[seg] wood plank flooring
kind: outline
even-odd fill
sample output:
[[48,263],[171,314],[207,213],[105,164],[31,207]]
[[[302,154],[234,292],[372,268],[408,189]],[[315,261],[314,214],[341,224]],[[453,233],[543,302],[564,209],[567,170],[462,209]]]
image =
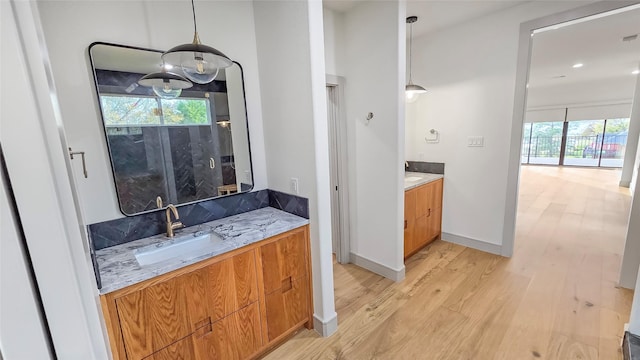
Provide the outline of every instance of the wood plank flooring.
[[617,187],[620,172],[614,170],[544,167],[523,167],[518,214],[517,237],[514,256],[509,259],[438,240],[406,261],[406,279],[397,284],[353,265],[334,265],[336,306],[339,323],[337,334],[323,339],[313,331],[304,330],[265,357],[269,359],[597,359],[621,359],[620,344],[624,323],[628,320],[633,292],[616,288],[630,203],[628,190]]

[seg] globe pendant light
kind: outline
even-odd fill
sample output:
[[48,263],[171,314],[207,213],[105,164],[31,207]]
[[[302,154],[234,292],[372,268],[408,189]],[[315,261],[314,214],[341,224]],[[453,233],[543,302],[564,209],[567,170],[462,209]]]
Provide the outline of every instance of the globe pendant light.
[[205,45],[201,43],[198,35],[195,12],[194,1],[191,0],[194,26],[194,35],[192,43],[179,45],[172,48],[162,55],[162,59],[168,64],[181,68],[187,78],[193,82],[200,84],[207,84],[214,80],[218,73],[219,69],[228,67],[233,64],[232,60],[227,56],[215,48]]
[[426,89],[419,85],[413,84],[412,79],[412,36],[413,38],[412,29],[413,23],[417,22],[418,19],[417,16],[411,16],[406,18],[406,22],[410,25],[410,34],[409,69],[409,79],[408,83],[405,88],[406,98],[408,102],[412,102],[416,100],[418,95],[426,92]]
[[156,95],[165,99],[174,99],[180,96],[182,90],[194,86],[187,79],[177,74],[167,72],[164,66],[160,72],[151,73],[144,76],[138,80],[138,84],[147,87],[151,87]]

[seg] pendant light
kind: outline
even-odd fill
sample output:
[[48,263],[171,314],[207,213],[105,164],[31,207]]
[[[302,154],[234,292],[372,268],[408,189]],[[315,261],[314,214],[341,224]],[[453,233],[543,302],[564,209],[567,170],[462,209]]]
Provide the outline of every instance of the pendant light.
[[405,92],[407,101],[412,102],[416,100],[418,95],[426,92],[426,89],[419,85],[413,84],[412,79],[412,41],[413,33],[412,31],[413,23],[417,22],[418,18],[417,16],[410,16],[406,18],[406,22],[410,25],[410,36],[409,59],[409,80],[405,88]]
[[194,0],[191,0],[194,26],[194,35],[192,43],[184,44],[173,47],[162,55],[162,59],[168,64],[181,68],[187,78],[193,82],[200,84],[206,84],[214,80],[218,73],[219,69],[228,67],[233,64],[232,60],[227,56],[215,48],[205,45],[201,43],[198,35],[195,12]]
[[177,74],[173,73],[167,71],[165,66],[163,66],[161,71],[148,74],[138,80],[138,84],[147,87],[151,87],[156,95],[165,99],[174,99],[180,96],[183,89],[189,88],[193,86],[187,79]]

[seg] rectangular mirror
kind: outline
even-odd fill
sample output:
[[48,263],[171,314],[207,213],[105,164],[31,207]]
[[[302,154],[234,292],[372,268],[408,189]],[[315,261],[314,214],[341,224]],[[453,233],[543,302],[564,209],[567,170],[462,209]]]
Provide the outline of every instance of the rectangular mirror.
[[[122,213],[129,216],[158,209],[158,197],[164,206],[170,203],[176,205],[194,202],[251,190],[253,185],[242,68],[238,63],[220,71],[214,81],[205,85],[196,84],[182,91],[179,97],[173,99],[159,98],[150,87],[139,86],[138,80],[146,74],[160,71],[163,65],[160,51],[103,43],[93,43],[89,50],[117,196]],[[182,75],[176,68],[169,71]]]

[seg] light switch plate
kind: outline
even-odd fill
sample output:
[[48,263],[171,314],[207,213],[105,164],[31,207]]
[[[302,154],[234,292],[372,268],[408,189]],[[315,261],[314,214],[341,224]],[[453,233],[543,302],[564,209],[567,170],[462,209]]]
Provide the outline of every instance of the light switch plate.
[[484,137],[482,136],[469,136],[468,139],[468,146],[471,147],[483,147],[484,145]]
[[291,178],[290,181],[290,188],[293,193],[297,195],[299,191],[299,187],[298,178]]

